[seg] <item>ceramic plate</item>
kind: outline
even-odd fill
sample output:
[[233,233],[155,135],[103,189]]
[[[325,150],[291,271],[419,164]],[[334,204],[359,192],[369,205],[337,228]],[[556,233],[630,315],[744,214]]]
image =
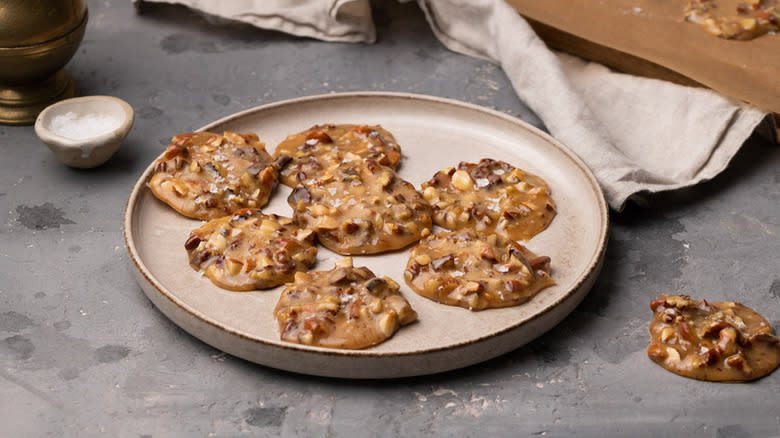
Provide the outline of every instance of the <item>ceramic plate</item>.
[[[387,341],[368,349],[355,351],[324,349],[281,342],[272,312],[282,287],[265,291],[237,293],[220,289],[190,268],[183,245],[190,231],[202,223],[179,215],[154,197],[146,185],[152,171],[151,163],[133,187],[127,204],[124,221],[126,243],[139,284],[153,303],[170,319],[197,338],[228,353],[263,365],[306,374],[352,378],[386,378],[429,374],[471,365],[513,350],[549,330],[573,310],[592,286],[603,261],[608,228],[607,206],[594,176],[580,159],[550,136],[511,116],[471,104],[435,97],[396,93],[359,92],[308,97],[269,104],[228,116],[201,129],[218,132],[225,130],[257,132],[270,152],[288,134],[297,132],[319,123],[351,123],[380,124],[394,134],[404,153],[398,173],[417,187],[442,168],[486,157],[500,159],[543,177],[549,184],[559,212],[548,229],[526,244],[533,252],[552,257],[552,271],[556,284],[521,306],[476,312],[438,304],[416,294],[403,283],[403,272],[409,248],[388,254],[354,257],[355,266],[367,266],[378,275],[392,277],[402,285],[401,291],[420,316],[417,322],[403,328]],[[292,211],[285,202],[290,189],[280,184],[265,211],[290,216]],[[329,270],[340,257],[320,246],[315,270]]]

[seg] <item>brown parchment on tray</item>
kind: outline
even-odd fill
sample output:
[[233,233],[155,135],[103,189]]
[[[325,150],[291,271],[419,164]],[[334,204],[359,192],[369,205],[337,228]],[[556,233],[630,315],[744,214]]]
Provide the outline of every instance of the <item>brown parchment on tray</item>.
[[550,47],[602,63],[623,72],[668,80],[687,85],[703,85],[730,97],[742,100],[769,112],[780,114],[780,35],[766,35],[747,41],[728,40],[708,34],[697,25],[683,21],[684,0],[505,0],[526,18],[540,36]]

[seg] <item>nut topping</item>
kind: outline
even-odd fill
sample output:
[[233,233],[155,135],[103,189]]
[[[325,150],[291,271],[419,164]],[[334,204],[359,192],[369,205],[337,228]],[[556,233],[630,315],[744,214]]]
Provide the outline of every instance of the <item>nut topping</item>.
[[222,135],[206,132],[190,133],[174,136],[167,150],[154,164],[154,173],[149,181],[149,186],[155,196],[185,216],[197,219],[208,220],[220,217],[242,208],[260,207],[266,204],[271,192],[276,185],[279,162],[273,160],[255,134],[240,134],[227,131]]
[[529,250],[518,243],[493,235],[483,239],[467,232],[432,233],[412,249],[404,275],[407,284],[416,292],[425,297],[444,304],[463,307],[473,310],[518,305],[530,299],[540,290],[555,283],[549,275],[549,261],[537,265],[538,269],[528,269],[529,261],[539,258]]
[[438,172],[428,181],[422,184],[423,197],[433,206],[433,219],[437,225],[452,230],[468,230],[483,236],[494,234],[513,240],[527,240],[547,227],[555,215],[555,205],[549,194],[547,184],[540,178],[516,168],[505,162],[489,159],[483,159],[477,164],[462,162],[456,168],[449,168]]
[[727,39],[742,40],[749,40],[771,32],[780,31],[780,2],[776,0],[750,0],[746,2],[738,0],[689,0],[684,12],[686,20],[700,25],[706,31],[712,35]]
[[282,293],[273,314],[279,325],[281,339],[290,342],[329,348],[360,349],[375,345],[391,337],[401,326],[409,324],[417,319],[417,314],[399,293],[399,285],[388,277],[381,278],[365,267],[353,267],[351,258],[344,258],[331,270],[296,274],[294,282],[288,285]]
[[288,202],[294,211],[294,218],[300,226],[315,231],[320,242],[329,249],[344,255],[377,253],[402,248],[417,241],[432,226],[431,208],[413,186],[396,175],[392,169],[378,164],[374,159],[366,159],[348,152],[341,163],[328,169],[316,179],[296,187],[288,198]]
[[[748,381],[764,376],[776,368],[780,362],[780,342],[773,334],[767,321],[753,310],[735,302],[708,303],[703,300],[699,302],[694,301],[688,296],[661,296],[649,304],[655,315],[649,326],[651,337],[647,352],[649,358],[670,371],[683,376],[702,380],[723,381]],[[753,342],[759,338],[767,342]]]
[[275,148],[275,156],[289,156],[292,160],[281,170],[280,179],[283,184],[293,187],[299,184],[316,179],[327,169],[341,162],[346,153],[355,154],[363,158],[372,158],[376,164],[393,168],[397,167],[401,157],[400,148],[391,133],[379,126],[354,125],[350,124],[326,124],[316,125],[305,131],[289,136]]
[[317,252],[314,242],[314,234],[298,229],[291,219],[273,215],[267,215],[256,209],[243,209],[237,211],[232,215],[213,220],[192,231],[184,246],[189,255],[190,266],[202,272],[221,288],[239,291],[270,288],[292,280],[297,271],[304,271],[314,264]]

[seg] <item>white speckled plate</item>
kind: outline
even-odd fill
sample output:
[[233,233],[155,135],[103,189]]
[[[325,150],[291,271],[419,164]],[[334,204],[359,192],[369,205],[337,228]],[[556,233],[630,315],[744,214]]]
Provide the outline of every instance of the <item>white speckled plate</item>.
[[[281,289],[241,293],[221,290],[189,267],[183,245],[189,233],[201,223],[179,215],[154,197],[145,185],[152,171],[151,164],[140,177],[130,194],[124,218],[125,238],[139,285],[153,302],[167,317],[197,338],[228,353],[264,365],[306,374],[353,378],[386,378],[429,374],[471,365],[513,350],[544,333],[570,313],[592,287],[604,257],[608,228],[608,209],[596,179],[582,161],[560,143],[526,123],[502,113],[458,101],[411,94],[361,92],[307,97],[265,105],[223,118],[201,129],[218,132],[225,130],[257,132],[270,150],[287,135],[322,122],[380,124],[394,134],[404,153],[399,173],[417,187],[439,170],[463,160],[476,161],[484,157],[500,159],[544,177],[550,186],[559,211],[549,228],[527,243],[534,252],[551,256],[555,286],[545,289],[529,302],[516,307],[473,312],[432,302],[415,294],[402,282],[408,249],[382,255],[354,257],[356,266],[366,265],[378,275],[391,276],[402,285],[401,291],[419,313],[419,320],[380,345],[360,351],[332,350],[281,342],[272,312]],[[290,189],[281,185],[265,210],[288,216],[292,213],[285,200]],[[327,270],[341,257],[320,246],[316,269]]]

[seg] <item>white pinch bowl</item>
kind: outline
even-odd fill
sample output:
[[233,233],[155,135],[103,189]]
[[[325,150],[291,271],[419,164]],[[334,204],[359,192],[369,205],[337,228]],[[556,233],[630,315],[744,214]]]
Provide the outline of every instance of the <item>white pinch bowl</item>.
[[[40,139],[55,155],[59,161],[71,167],[80,168],[91,168],[101,165],[110,159],[118,150],[131,129],[134,122],[134,110],[129,104],[121,99],[110,96],[96,95],[67,99],[53,104],[44,109],[38,116],[34,126],[36,134]],[[120,125],[114,129],[98,135],[83,139],[75,139],[57,134],[51,130],[53,117],[66,114],[73,111],[79,118],[88,115],[106,115],[121,121]]]

